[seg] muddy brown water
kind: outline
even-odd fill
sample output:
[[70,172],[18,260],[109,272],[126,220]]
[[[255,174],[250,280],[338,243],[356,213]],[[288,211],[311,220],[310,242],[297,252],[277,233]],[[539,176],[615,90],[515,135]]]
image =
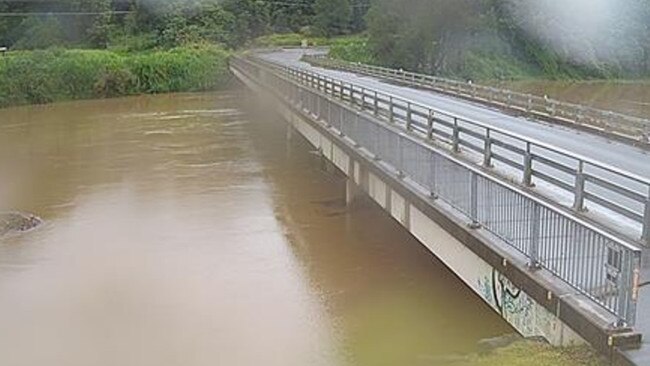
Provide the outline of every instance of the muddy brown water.
[[343,203],[344,179],[324,169],[307,144],[297,137],[287,143],[284,123],[271,114],[244,110],[251,102],[240,90],[222,93],[162,95],[0,109],[0,209],[19,209],[40,214],[45,223],[33,232],[0,238],[0,365],[88,366],[93,365],[245,365],[443,365],[448,356],[475,351],[477,340],[512,332],[510,327],[376,205],[363,200],[350,210]]
[[611,80],[607,81],[564,81],[530,80],[494,84],[507,89],[542,96],[546,95],[554,99],[589,106],[600,109],[613,111],[633,116],[650,119],[650,80],[626,81]]

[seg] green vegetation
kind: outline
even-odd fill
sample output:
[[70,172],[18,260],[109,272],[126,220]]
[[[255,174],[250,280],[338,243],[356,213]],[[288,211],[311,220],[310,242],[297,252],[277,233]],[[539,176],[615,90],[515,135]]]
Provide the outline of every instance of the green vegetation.
[[647,26],[650,15],[650,0],[620,0],[615,8],[603,8],[595,5],[588,10],[580,8],[588,5],[584,2],[577,1],[559,2],[552,0],[527,1],[517,0],[376,0],[367,16],[368,50],[380,64],[438,75],[474,79],[515,79],[529,77],[540,77],[556,79],[608,78],[615,77],[637,77],[650,74],[650,30]]
[[[213,44],[230,51],[255,46],[299,46],[305,38],[311,45],[331,45],[332,57],[357,62],[372,63],[448,77],[478,80],[511,80],[531,78],[567,79],[640,77],[650,75],[650,0],[620,0],[615,9],[600,9],[595,5],[585,17],[579,1],[559,2],[552,0],[527,1],[521,0],[198,0],[63,0],[54,2],[9,0],[0,2],[0,13],[20,13],[20,16],[0,16],[0,46],[7,46],[12,51],[54,49],[98,49],[110,51],[118,55],[94,58],[92,62],[111,61],[124,58],[147,59],[147,54],[169,52],[197,44]],[[133,92],[185,89],[191,84],[176,81],[143,88],[132,87],[116,88],[105,95],[119,94],[119,90]],[[32,57],[46,57],[48,65],[55,63],[48,54],[60,55],[61,51],[38,52]],[[86,84],[78,87],[83,93],[64,91],[62,95],[93,95]],[[101,66],[95,63],[93,69],[112,70],[113,64]],[[157,59],[150,58],[151,64],[162,68]],[[54,71],[52,67],[45,65],[35,69]],[[49,97],[41,100],[59,100]]]
[[0,60],[0,106],[36,103],[46,103],[63,100],[76,99],[109,97],[142,93],[161,93],[165,92],[210,90],[223,86],[228,77],[227,66],[228,53],[219,47],[208,45],[194,45],[165,50],[136,53],[121,53],[104,50],[72,50],[58,49],[14,52]]
[[308,46],[323,46],[331,44],[331,38],[308,36],[297,33],[286,33],[284,34],[272,34],[259,37],[253,41],[253,46],[258,47],[301,47],[303,40],[307,40]]
[[449,363],[450,366],[500,366],[504,365],[513,366],[527,366],[531,365],[540,366],[605,366],[607,363],[590,348],[585,346],[578,346],[563,348],[558,348],[542,343],[524,341],[520,341],[503,348],[497,349],[485,355],[473,355],[461,358]]
[[299,46],[306,37],[311,45],[324,45],[330,41],[326,38],[362,29],[364,16],[370,0],[302,0],[298,1],[262,0],[104,0],[16,1],[0,1],[0,46],[6,46],[11,51],[0,62],[0,106],[31,103],[43,103],[71,99],[106,97],[144,93],[207,90],[221,86],[226,78],[228,52],[253,46]]
[[377,59],[368,46],[368,37],[361,35],[354,36],[344,36],[333,39],[330,43],[330,57],[353,62],[359,62],[369,64],[377,63]]

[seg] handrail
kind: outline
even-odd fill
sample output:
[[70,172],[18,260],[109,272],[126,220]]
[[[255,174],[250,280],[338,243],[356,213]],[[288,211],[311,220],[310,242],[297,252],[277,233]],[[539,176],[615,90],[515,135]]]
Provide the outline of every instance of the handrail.
[[645,143],[650,143],[650,120],[626,115],[616,112],[602,110],[586,106],[520,92],[423,74],[377,66],[331,59],[323,55],[305,55],[303,60],[314,65],[353,71],[386,78],[412,85],[428,87],[441,92],[480,101],[499,105],[508,108],[579,125],[586,125],[595,129],[619,135],[628,139]]
[[[407,117],[411,116],[423,128],[429,128],[428,123],[440,125],[446,129],[430,136],[451,143],[454,151],[458,151],[462,145],[472,144],[473,150],[484,155],[483,163],[487,167],[492,167],[495,160],[509,169],[514,169],[522,175],[521,183],[530,188],[537,182],[543,183],[552,188],[567,192],[573,197],[570,206],[576,213],[584,213],[588,202],[618,216],[620,220],[631,220],[636,226],[636,233],[631,234],[616,221],[594,217],[600,224],[622,236],[637,240],[643,245],[650,245],[650,180],[646,178],[571,152],[565,149],[471,119],[457,116],[447,111],[437,108],[432,108],[389,93],[382,92],[306,70],[284,66],[268,61],[257,59],[267,65],[291,75],[316,80],[320,83],[324,82],[340,85],[350,98],[363,99],[365,103],[386,105],[382,112],[408,125]],[[434,116],[431,122],[421,116],[418,111]],[[564,173],[564,179],[559,180],[556,170]],[[476,140],[484,146],[476,148]],[[558,200],[555,194],[551,194],[551,199]],[[574,173],[566,173],[570,169]]]

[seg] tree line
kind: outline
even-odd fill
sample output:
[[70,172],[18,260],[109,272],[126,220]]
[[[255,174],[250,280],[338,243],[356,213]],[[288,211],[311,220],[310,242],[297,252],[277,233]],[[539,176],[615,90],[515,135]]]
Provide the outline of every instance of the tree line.
[[370,5],[370,0],[72,0],[48,1],[11,1],[0,1],[0,45],[18,49],[37,49],[55,46],[106,48],[116,45],[125,45],[132,48],[171,47],[194,42],[209,42],[222,44],[230,48],[240,47],[259,36],[271,33],[299,32],[308,35],[327,37],[363,31],[365,24],[364,17]]
[[460,78],[516,78],[520,76],[565,77],[614,77],[650,74],[650,0],[442,0],[66,0],[50,1],[0,0],[0,45],[16,49],[37,49],[58,46],[73,48],[120,48],[128,51],[175,47],[195,43],[215,43],[233,49],[244,47],[257,37],[275,33],[298,33],[302,36],[332,36],[363,33],[367,40],[348,44],[348,48],[334,54],[349,54],[351,59],[370,60],[389,66]]
[[511,74],[522,73],[539,73],[544,76],[593,77],[619,76],[627,73],[647,75],[650,71],[650,0],[379,0],[375,0],[367,18],[369,40],[368,45],[377,59],[390,66],[423,71],[429,73],[469,77],[473,70],[491,64],[494,73],[488,77],[500,77],[499,73]]

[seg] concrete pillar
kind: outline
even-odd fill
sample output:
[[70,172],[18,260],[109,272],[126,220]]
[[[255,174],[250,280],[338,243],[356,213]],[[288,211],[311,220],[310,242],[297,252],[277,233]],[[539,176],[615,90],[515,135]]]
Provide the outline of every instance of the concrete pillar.
[[347,177],[346,182],[346,190],[345,194],[346,200],[346,205],[350,206],[358,197],[362,192],[360,187],[356,185],[355,178],[355,162],[352,157],[348,157],[347,167],[347,171],[346,173]]

